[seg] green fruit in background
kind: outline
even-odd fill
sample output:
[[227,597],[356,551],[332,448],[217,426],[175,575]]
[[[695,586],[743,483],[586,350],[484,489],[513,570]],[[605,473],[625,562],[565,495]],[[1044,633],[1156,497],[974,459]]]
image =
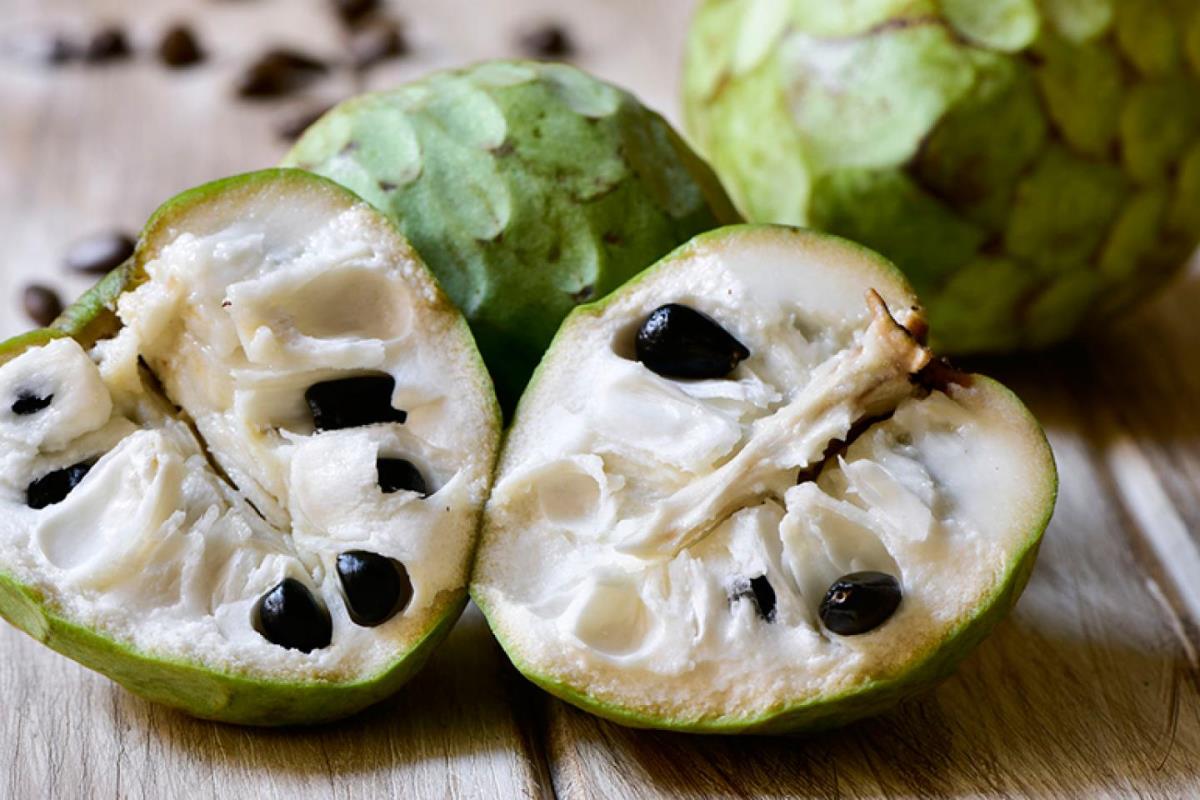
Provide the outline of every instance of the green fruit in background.
[[1200,3],[1184,0],[706,0],[696,14],[688,43],[685,98],[687,127],[748,219],[809,225],[854,239],[883,252],[904,270],[926,303],[938,346],[957,353],[1047,346],[1132,304],[1168,278],[1194,252],[1200,229]]
[[388,219],[341,186],[300,170],[268,170],[206,184],[165,203],[148,222],[134,256],[47,328],[0,345],[0,615],[37,640],[147,698],[207,719],[254,725],[313,723],[343,717],[387,696],[417,671],[465,607],[469,563],[498,445],[500,418],[491,384],[464,320]]
[[783,732],[825,728],[878,712],[946,676],[1015,604],[1033,568],[1038,545],[1054,507],[1057,479],[1051,450],[1036,420],[1012,393],[988,378],[949,371],[920,341],[927,330],[914,293],[896,268],[872,251],[829,235],[779,226],[743,224],[701,234],[610,296],[570,313],[529,384],[506,438],[484,520],[470,591],[511,660],[529,679],[570,703],[623,724],[706,733]]
[[314,171],[345,185],[392,217],[466,316],[495,381],[502,405],[511,409],[563,317],[577,304],[601,297],[696,233],[736,219],[735,212],[712,174],[663,119],[627,93],[567,65],[495,61],[456,71],[440,72],[388,92],[363,96],[343,103],[312,126],[285,159],[285,164]]

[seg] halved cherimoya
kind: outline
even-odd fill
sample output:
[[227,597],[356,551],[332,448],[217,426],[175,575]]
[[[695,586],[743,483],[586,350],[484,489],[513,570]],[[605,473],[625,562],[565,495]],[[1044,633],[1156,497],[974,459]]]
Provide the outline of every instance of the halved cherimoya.
[[947,674],[1013,604],[1027,580],[1056,496],[1056,472],[1044,433],[1016,397],[991,379],[954,372],[923,347],[925,327],[916,298],[900,274],[880,256],[836,238],[783,227],[741,225],[701,235],[604,301],[577,309],[565,322],[518,408],[487,507],[471,591],[511,658],[527,677],[577,706],[625,724],[705,732],[786,731],[832,726],[879,710]]
[[385,218],[342,188],[297,170],[274,170],[227,179],[189,191],[164,205],[147,224],[134,259],[108,277],[56,324],[3,344],[0,385],[0,614],[30,635],[138,693],[202,717],[249,724],[308,723],[344,716],[392,692],[417,669],[465,604],[468,568],[498,442],[498,411],[490,382],[464,321],[411,248]]

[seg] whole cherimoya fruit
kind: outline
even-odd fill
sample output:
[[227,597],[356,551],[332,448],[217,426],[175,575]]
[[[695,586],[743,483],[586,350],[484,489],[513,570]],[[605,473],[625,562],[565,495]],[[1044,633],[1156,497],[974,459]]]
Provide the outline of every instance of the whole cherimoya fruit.
[[133,259],[106,278],[55,325],[0,344],[0,615],[38,640],[144,696],[201,717],[257,725],[308,723],[344,716],[388,695],[416,671],[465,606],[469,561],[498,443],[499,413],[487,375],[464,320],[387,218],[337,184],[298,170],[272,170],[223,180],[186,192],[163,206],[147,224]]
[[1017,398],[993,380],[952,371],[922,345],[925,324],[912,291],[894,266],[862,247],[826,235],[778,226],[734,226],[701,235],[604,300],[572,311],[533,378],[507,437],[484,520],[471,591],[516,667],[550,692],[597,714],[631,725],[705,732],[788,731],[832,726],[878,711],[946,675],[1011,607],[1025,584],[1054,502],[1057,474],[1042,430]]
[[849,237],[880,251],[901,266],[928,306],[937,345],[954,352],[999,351],[1052,344],[1132,304],[1170,276],[1193,253],[1200,231],[1200,3],[1188,0],[705,0],[695,18],[688,48],[685,96],[688,127],[745,214],[754,221],[800,223]]
[[505,408],[512,407],[565,314],[576,305],[604,295],[696,233],[736,220],[736,215],[714,176],[664,120],[629,94],[567,65],[495,61],[460,70],[434,73],[412,84],[346,101],[309,128],[284,163],[317,172],[347,186],[391,216],[468,319]]

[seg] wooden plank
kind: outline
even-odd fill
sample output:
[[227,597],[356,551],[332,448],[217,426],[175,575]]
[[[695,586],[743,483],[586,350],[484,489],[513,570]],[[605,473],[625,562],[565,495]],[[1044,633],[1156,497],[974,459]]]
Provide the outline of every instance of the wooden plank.
[[844,796],[849,797],[975,796],[1180,797],[1200,795],[1200,707],[1191,642],[1135,545],[1139,530],[1121,503],[1097,433],[1066,364],[1050,356],[1025,365],[1001,364],[1001,374],[1047,423],[1062,477],[1059,505],[1031,583],[1012,617],[941,688],[882,717],[834,733],[795,739],[708,739],[622,729],[552,700],[548,707],[549,749],[556,789],[562,797]]

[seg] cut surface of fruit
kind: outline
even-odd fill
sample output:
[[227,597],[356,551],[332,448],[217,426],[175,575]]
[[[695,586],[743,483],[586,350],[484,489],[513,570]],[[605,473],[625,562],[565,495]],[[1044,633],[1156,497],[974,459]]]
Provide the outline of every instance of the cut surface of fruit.
[[0,367],[0,554],[0,612],[28,633],[142,693],[204,717],[259,724],[311,722],[349,714],[395,689],[418,665],[464,605],[469,562],[498,442],[498,409],[484,368],[464,322],[411,248],[384,217],[341,187],[298,170],[268,170],[199,187],[166,204],[149,222],[124,284],[109,305],[120,325],[108,339],[58,337],[23,349]]
[[[869,251],[833,237],[778,226],[735,226],[699,236],[605,301],[578,309],[565,322],[517,410],[488,503],[471,591],[512,659],[529,678],[573,703],[626,724],[699,731],[792,730],[837,724],[877,710],[945,675],[1016,600],[1055,501],[1056,475],[1049,447],[1035,420],[1013,395],[990,379],[951,371],[922,344],[926,330],[916,298],[895,267]],[[668,304],[686,307],[722,330],[682,328],[678,345],[694,353],[700,340],[717,355],[738,352],[731,371],[699,380],[670,377],[639,360],[638,342],[648,324],[668,351],[670,331],[653,318]]]

